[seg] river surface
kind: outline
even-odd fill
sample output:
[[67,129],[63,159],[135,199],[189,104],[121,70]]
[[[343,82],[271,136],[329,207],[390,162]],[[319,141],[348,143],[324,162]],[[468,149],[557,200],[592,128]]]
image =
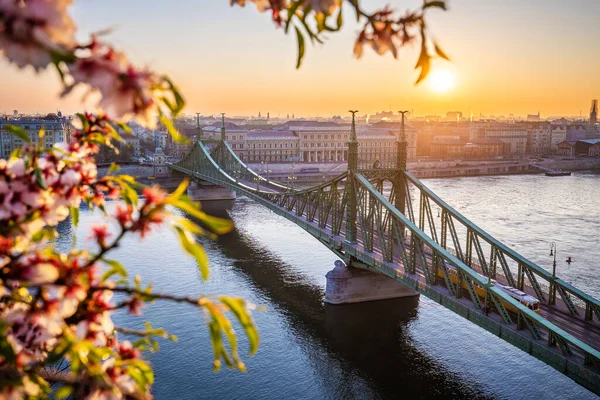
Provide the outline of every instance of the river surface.
[[[147,240],[127,239],[115,256],[127,266],[132,276],[138,274],[158,290],[184,295],[221,294],[240,296],[267,309],[254,314],[261,341],[258,353],[250,358],[246,339],[241,341],[241,353],[248,369],[247,373],[225,370],[212,373],[212,352],[203,316],[191,306],[160,302],[147,306],[142,317],[116,315],[116,323],[133,328],[140,327],[146,319],[178,336],[179,342],[161,342],[161,351],[150,356],[156,376],[153,392],[157,399],[279,399],[496,398],[591,399],[596,397],[557,371],[428,299],[383,301],[344,306],[330,306],[323,303],[326,272],[332,268],[336,257],[315,239],[292,223],[247,199],[239,198],[229,214],[236,224],[235,231],[214,241],[203,240],[211,265],[211,277],[206,283],[201,280],[194,261],[184,256],[174,235],[167,229],[155,232]],[[490,233],[528,258],[551,271],[550,241],[557,242],[557,275],[596,297],[600,297],[600,212],[598,206],[600,195],[600,175],[579,173],[569,177],[549,177],[534,175],[441,179],[423,181],[452,206]],[[82,210],[79,229],[63,228],[59,244],[66,249],[76,240],[80,246],[88,245],[89,227],[104,221],[100,215]],[[569,267],[564,261],[570,255],[574,261]]]

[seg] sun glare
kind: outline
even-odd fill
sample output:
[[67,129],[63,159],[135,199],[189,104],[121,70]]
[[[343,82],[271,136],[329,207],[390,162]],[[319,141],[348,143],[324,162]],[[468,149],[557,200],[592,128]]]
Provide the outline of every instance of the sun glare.
[[443,69],[432,71],[429,78],[430,86],[433,91],[440,93],[446,92],[450,90],[454,87],[455,79],[454,75],[451,71]]

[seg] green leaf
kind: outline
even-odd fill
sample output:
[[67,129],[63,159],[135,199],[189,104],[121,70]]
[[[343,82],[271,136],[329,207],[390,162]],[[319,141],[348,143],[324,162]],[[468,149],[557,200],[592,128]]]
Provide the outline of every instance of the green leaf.
[[195,235],[208,236],[212,239],[216,239],[216,236],[202,228],[193,222],[189,220],[184,218],[176,219],[176,223],[183,229]]
[[[89,128],[89,123],[84,114],[79,113],[77,114],[76,114],[80,121],[82,125],[82,131],[86,132]],[[111,124],[107,124],[107,126],[109,125]]]
[[425,2],[422,8],[424,9],[431,8],[440,8],[444,10],[447,10],[445,1],[428,1],[430,2]]
[[117,164],[113,162],[110,167],[108,171],[108,175],[110,175],[114,172],[118,171],[120,168]]
[[227,353],[226,349],[223,350],[224,359],[229,367],[237,366],[241,371],[245,372],[245,366],[241,361],[237,349],[237,338],[230,322],[217,307],[211,304],[207,306],[210,314],[214,322],[218,324],[220,331],[225,333],[230,346],[232,359],[231,361],[225,356]]
[[138,202],[138,195],[136,191],[129,184],[123,180],[119,182],[120,185],[122,190],[121,191],[121,195],[124,201],[128,204],[134,205],[137,206]]
[[171,205],[177,208],[200,220],[201,220],[207,215],[201,211],[199,207],[187,201],[180,198],[180,199],[176,201],[172,200]]
[[175,229],[178,235],[181,244],[184,250],[189,254],[193,256],[196,260],[202,276],[203,280],[207,280],[209,276],[208,259],[204,250],[201,246],[196,243],[189,240],[187,235],[185,231],[181,228],[176,226]]
[[20,158],[22,153],[22,148],[20,147],[16,147],[11,153],[10,158]]
[[74,389],[70,386],[61,386],[61,387],[57,389],[54,395],[55,398],[61,400],[66,398],[70,396],[73,390]]
[[174,201],[178,200],[188,187],[189,181],[188,179],[184,179],[179,185],[175,191],[173,192],[167,197],[166,202],[170,204],[173,200]]
[[[185,106],[186,102],[181,95],[179,90],[167,76],[162,78],[167,82],[176,102],[176,106],[170,105],[169,107],[171,110],[173,116],[176,116],[181,112]],[[170,102],[167,103],[170,104]]]
[[183,200],[178,200],[171,203],[173,206],[187,213],[200,221],[216,234],[224,234],[229,232],[233,227],[233,223],[229,220],[221,218],[211,216],[205,213],[192,203],[187,202]]
[[450,59],[443,50],[439,47],[437,43],[434,43],[434,49],[438,56],[448,61],[450,61]]
[[13,125],[4,125],[4,129],[5,129],[22,140],[27,143],[30,143],[30,138],[28,134],[23,128]]
[[70,212],[74,226],[77,227],[79,222],[79,208],[77,207],[70,207]]
[[115,260],[102,259],[103,263],[104,262],[111,267],[111,268],[106,271],[101,277],[101,281],[104,281],[114,275],[119,275],[123,277],[127,277],[127,272],[123,265],[119,262]]
[[305,52],[305,42],[304,37],[300,30],[296,27],[295,26],[296,35],[297,33],[298,51],[298,55],[296,69],[300,68]]
[[422,80],[426,78],[429,72],[430,68],[430,63],[431,57],[427,50],[426,40],[425,25],[423,21],[421,21],[420,26],[421,46],[421,50],[415,69],[421,68],[421,72],[415,84],[418,85]]
[[118,121],[117,124],[123,131],[129,134],[133,134],[129,126],[125,123]]
[[161,123],[164,125],[171,136],[176,143],[187,143],[190,141],[186,137],[180,134],[174,126],[171,120],[165,115],[161,113],[159,118]]
[[133,360],[128,360],[129,363],[136,368],[142,373],[144,384],[153,384],[154,382],[154,375],[152,370],[148,364],[144,361],[139,359],[131,359]]
[[103,261],[117,271],[117,272],[120,276],[127,277],[127,273],[125,269],[121,263],[115,260],[111,260],[103,259]]
[[298,8],[302,3],[302,1],[296,1],[288,8],[287,13],[287,19],[286,21],[284,30],[285,34],[287,34],[289,29],[289,27],[294,15],[295,15]]
[[220,235],[225,234],[231,231],[233,227],[232,221],[222,218],[215,217],[205,214],[204,218],[201,221],[206,224],[209,229],[215,233]]
[[349,0],[350,4],[351,3],[355,10],[356,18],[356,22],[360,22],[362,16],[360,7],[359,2],[358,0]]
[[259,345],[259,334],[247,309],[245,300],[239,298],[235,298],[224,296],[220,297],[221,302],[227,305],[242,326],[249,340],[250,346],[250,354],[255,354]]
[[45,189],[46,189],[46,187],[43,180],[40,169],[36,167],[34,170],[35,178],[36,178],[36,182],[40,188]]

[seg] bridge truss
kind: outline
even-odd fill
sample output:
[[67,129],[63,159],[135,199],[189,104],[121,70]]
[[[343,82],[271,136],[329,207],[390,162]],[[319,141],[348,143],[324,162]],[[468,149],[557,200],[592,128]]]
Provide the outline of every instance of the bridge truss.
[[[348,171],[318,186],[300,190],[269,180],[253,171],[241,161],[224,140],[198,140],[188,154],[179,162],[168,166],[175,172],[230,189],[259,203],[303,228],[351,266],[383,274],[422,294],[548,364],[595,393],[600,395],[600,301],[558,278],[554,278],[549,272],[515,252],[474,224],[444,201],[406,170],[406,142],[403,137],[398,142],[396,167],[369,168],[365,165],[358,165],[356,134],[354,124],[349,142]],[[543,305],[540,315],[492,284],[492,279],[519,289],[538,298]]]

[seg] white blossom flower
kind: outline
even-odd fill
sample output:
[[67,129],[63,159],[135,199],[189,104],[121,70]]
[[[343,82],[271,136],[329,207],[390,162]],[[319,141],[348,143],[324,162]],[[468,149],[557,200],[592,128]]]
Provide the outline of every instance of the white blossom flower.
[[59,274],[58,268],[52,264],[48,263],[39,263],[28,266],[25,270],[24,278],[28,281],[34,284],[39,284],[53,282],[58,278]]
[[22,177],[25,173],[25,163],[24,159],[20,158],[13,158],[8,161],[7,168],[7,172],[16,178]]

